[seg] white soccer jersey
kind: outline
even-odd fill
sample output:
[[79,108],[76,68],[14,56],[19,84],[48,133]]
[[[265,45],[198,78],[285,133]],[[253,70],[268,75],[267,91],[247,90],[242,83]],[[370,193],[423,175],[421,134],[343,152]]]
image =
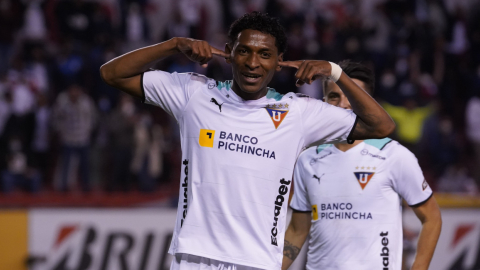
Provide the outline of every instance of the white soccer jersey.
[[281,265],[286,218],[286,209],[295,160],[303,147],[317,141],[325,142],[345,141],[355,123],[356,115],[315,99],[298,96],[292,93],[283,96],[271,89],[263,99],[244,101],[231,90],[231,82],[218,83],[199,74],[172,74],[161,71],[150,71],[141,76],[146,102],[161,107],[175,118],[180,126],[182,150],[182,171],[177,221],[170,250],[171,254],[184,253],[264,269],[280,269]]
[[294,193],[290,205],[294,210],[312,212],[312,222],[306,269],[365,270],[377,269],[388,270],[401,270],[402,260],[402,240],[401,197],[411,206],[419,205],[432,197],[432,191],[425,180],[416,158],[411,152],[397,142],[387,138],[379,140],[367,140],[344,152],[331,145],[325,145],[309,148],[300,155],[294,170]]

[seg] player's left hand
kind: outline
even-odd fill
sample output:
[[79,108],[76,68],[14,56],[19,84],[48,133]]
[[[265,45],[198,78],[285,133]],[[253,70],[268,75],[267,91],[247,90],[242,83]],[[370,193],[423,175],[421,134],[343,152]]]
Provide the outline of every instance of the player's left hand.
[[310,84],[316,79],[329,77],[331,75],[332,67],[328,61],[320,60],[299,60],[295,61],[284,61],[278,62],[278,65],[282,67],[290,67],[298,69],[295,75],[297,79],[296,85],[297,87],[302,85],[305,83]]

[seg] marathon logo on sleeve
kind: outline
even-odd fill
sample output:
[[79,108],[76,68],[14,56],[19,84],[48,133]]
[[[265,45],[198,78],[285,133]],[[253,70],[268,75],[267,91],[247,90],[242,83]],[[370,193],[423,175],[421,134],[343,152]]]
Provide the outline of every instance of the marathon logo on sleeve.
[[383,270],[388,270],[389,262],[389,249],[388,247],[389,241],[387,237],[388,235],[388,230],[386,233],[382,232],[380,233],[380,237],[382,237],[381,241],[382,247],[383,245],[380,256],[382,257]]
[[184,171],[185,176],[182,184],[181,185],[181,191],[183,187],[184,194],[183,192],[184,197],[183,204],[183,212],[181,222],[181,227],[183,227],[183,223],[185,218],[186,218],[188,205],[188,165],[189,161],[190,160],[186,159],[181,163],[185,166]]
[[[285,197],[288,193],[288,185],[290,185],[291,181],[292,180],[286,181],[283,177],[280,181],[280,186],[278,190],[278,194],[275,200],[274,205],[275,205],[274,210],[274,217],[273,226],[271,230],[271,244],[275,246],[278,246],[277,239],[278,229],[277,231],[278,221],[278,216],[280,215],[283,204],[285,201]],[[287,198],[287,204],[288,202],[288,196]]]

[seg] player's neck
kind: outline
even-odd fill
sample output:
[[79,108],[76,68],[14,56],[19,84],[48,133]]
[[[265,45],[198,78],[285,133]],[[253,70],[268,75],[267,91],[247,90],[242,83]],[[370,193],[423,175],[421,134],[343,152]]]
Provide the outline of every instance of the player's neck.
[[232,89],[235,93],[236,94],[244,100],[256,100],[266,96],[266,95],[268,91],[268,87],[266,87],[256,92],[248,93],[250,92],[242,91],[239,85],[233,79]]
[[345,152],[359,144],[363,142],[363,140],[354,140],[356,141],[352,144],[344,143],[340,143],[334,144],[335,147],[341,151]]

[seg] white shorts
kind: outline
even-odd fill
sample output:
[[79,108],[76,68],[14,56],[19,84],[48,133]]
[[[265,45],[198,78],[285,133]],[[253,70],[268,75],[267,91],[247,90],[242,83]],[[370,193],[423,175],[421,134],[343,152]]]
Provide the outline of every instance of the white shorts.
[[260,270],[262,269],[247,266],[234,264],[226,262],[216,260],[204,257],[197,256],[189,254],[185,254],[177,253],[174,258],[171,265],[170,270]]

